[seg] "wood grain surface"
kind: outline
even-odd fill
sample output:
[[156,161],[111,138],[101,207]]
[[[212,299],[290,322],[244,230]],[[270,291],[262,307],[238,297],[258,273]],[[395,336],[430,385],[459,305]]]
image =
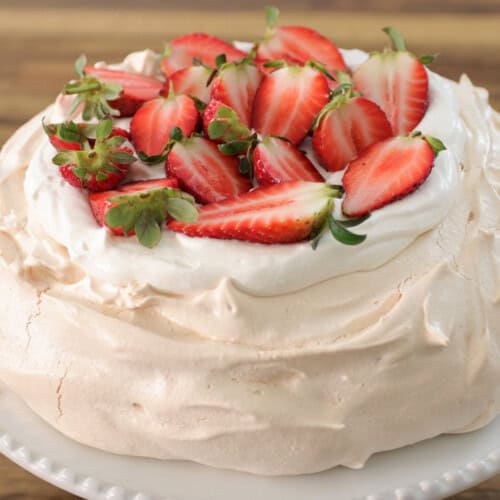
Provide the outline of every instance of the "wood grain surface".
[[[229,40],[236,38],[254,40],[263,33],[264,23],[261,8],[269,2],[233,0],[229,9],[223,0],[184,0],[180,2],[120,0],[88,0],[74,3],[57,0],[0,0],[0,46],[3,50],[0,68],[0,145],[4,142],[18,126],[53,101],[65,81],[73,76],[73,62],[80,53],[86,53],[91,63],[98,60],[117,61],[129,52],[147,47],[159,50],[167,40],[184,33],[194,31],[206,31]],[[375,50],[385,45],[385,36],[380,30],[383,26],[393,25],[405,32],[410,49],[419,54],[440,53],[432,69],[455,80],[465,71],[475,83],[490,90],[492,104],[500,110],[500,0],[427,0],[411,2],[388,0],[351,1],[347,0],[292,0],[281,3],[283,24],[307,24],[331,37],[340,46]],[[39,499],[61,500],[75,498],[35,478],[0,456],[0,500]],[[457,500],[496,500],[500,498],[500,475],[453,498]]]

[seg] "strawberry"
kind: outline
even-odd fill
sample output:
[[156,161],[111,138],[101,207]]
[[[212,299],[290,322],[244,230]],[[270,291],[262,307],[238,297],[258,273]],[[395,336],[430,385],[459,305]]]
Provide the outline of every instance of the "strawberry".
[[219,101],[212,99],[207,106],[203,115],[203,128],[206,135],[211,139],[217,143],[239,141],[243,141],[250,137],[251,132],[246,126],[242,124],[240,118],[235,111],[226,105]]
[[345,63],[339,50],[329,39],[312,29],[300,26],[288,26],[278,27],[277,23],[279,15],[279,9],[269,6],[266,10],[267,31],[266,36],[259,43],[257,47],[257,56],[262,59],[277,60],[284,60],[291,64],[303,64],[311,60],[321,63],[330,72],[337,70],[346,71]]
[[196,128],[199,118],[198,111],[194,102],[191,98],[185,95],[176,95],[171,85],[168,97],[158,97],[144,104],[133,117],[130,126],[130,130],[132,142],[141,159],[148,159],[145,157],[151,157],[159,160],[161,155],[169,141],[171,132],[174,127],[179,127],[185,135],[190,135]]
[[84,145],[87,141],[86,124],[77,124],[72,121],[64,123],[51,124],[47,125],[42,120],[42,126],[50,141],[56,150],[80,150],[84,148]]
[[333,171],[341,170],[369,146],[392,135],[392,130],[385,114],[377,105],[353,91],[351,84],[345,83],[333,92],[333,99],[319,114],[314,126],[312,141],[314,151],[320,163],[326,170]]
[[249,180],[238,173],[238,160],[221,152],[215,143],[203,137],[195,135],[188,137],[184,136],[181,131],[178,129],[173,131],[171,144],[166,165],[167,175],[178,179],[180,187],[192,194],[200,203],[208,203],[233,198],[250,190],[252,186]]
[[345,214],[352,217],[362,216],[403,197],[415,190],[430,174],[435,158],[439,152],[445,149],[444,145],[437,139],[422,135],[418,131],[406,137],[397,136],[372,145],[367,149],[355,160],[350,163],[343,177],[343,183],[346,195],[342,207]]
[[[364,240],[364,236],[353,234],[338,224],[332,216],[333,198],[340,196],[339,188],[324,183],[296,181],[263,187],[244,194],[234,199],[206,205],[200,208],[197,223],[185,223],[174,221],[167,223],[170,229],[194,237],[208,237],[220,239],[233,239],[266,244],[293,243],[315,238],[313,245],[317,244],[316,238],[321,236],[329,226],[333,234],[339,241],[349,244],[357,244]],[[342,227],[337,231],[337,226]]]
[[259,133],[263,135],[274,135],[285,137],[294,144],[300,143],[305,137],[319,112],[327,104],[329,97],[329,88],[326,77],[311,63],[304,66],[291,66],[285,64],[264,77],[256,93],[254,104],[252,126]]
[[169,216],[186,222],[194,222],[197,218],[197,213],[192,197],[178,189],[178,182],[174,179],[157,179],[153,180],[137,182],[125,185],[116,190],[90,194],[89,202],[95,218],[99,225],[108,227],[115,234],[121,236],[135,234],[141,244],[150,248],[158,244],[161,238],[161,227]]
[[292,181],[297,181],[324,182],[322,177],[305,154],[301,152],[298,148],[286,140],[278,137],[266,136],[261,142],[257,144],[253,151],[253,166],[255,178],[261,186],[277,183]]
[[261,81],[263,75],[255,64],[250,59],[245,59],[238,63],[227,63],[223,64],[218,68],[217,73],[213,81],[210,96],[214,99],[233,109],[238,115],[245,126],[250,126],[252,118],[252,111],[255,95]]
[[161,63],[163,71],[168,76],[179,70],[192,65],[194,59],[201,61],[202,63],[211,67],[216,67],[215,58],[221,54],[225,54],[227,60],[232,62],[237,61],[247,56],[247,54],[237,49],[228,43],[216,37],[202,33],[193,33],[176,38],[171,41],[169,45],[165,48],[164,55]]
[[[56,150],[75,150],[88,149],[94,146],[96,138],[96,125],[88,123],[77,123],[71,122],[51,124],[47,125],[42,122],[44,130],[48,136],[51,143]],[[118,136],[129,141],[130,137],[128,130],[117,127],[113,127],[107,139]]]
[[404,39],[400,33],[393,28],[383,28],[392,41],[396,50],[387,49],[382,52],[374,54],[356,70],[353,76],[356,88],[362,92],[363,96],[379,105],[385,112],[395,134],[407,135],[416,127],[423,117],[426,111],[428,103],[428,79],[427,72],[421,60],[430,63],[433,57],[425,56],[420,60],[414,55],[406,50]]
[[125,138],[117,136],[111,138],[112,124],[111,120],[107,119],[99,122],[96,128],[96,139],[92,149],[78,150],[62,150],[53,158],[53,162],[60,167],[60,172],[64,179],[75,187],[87,189],[91,191],[102,191],[114,188],[125,178],[130,163],[132,163],[135,159],[130,148],[119,147],[125,142]]
[[132,116],[143,103],[158,96],[164,84],[155,78],[139,74],[96,67],[86,65],[86,58],[82,55],[75,63],[76,71],[80,79],[66,84],[63,90],[64,94],[77,95],[72,108],[71,113],[75,112],[82,103],[83,107],[82,116],[84,120],[89,120],[94,116],[100,119],[110,115]]
[[172,82],[174,90],[177,94],[184,94],[195,97],[205,103],[207,103],[210,99],[210,92],[212,84],[209,80],[214,70],[204,65],[200,64],[181,69],[175,72],[171,75],[170,80]]

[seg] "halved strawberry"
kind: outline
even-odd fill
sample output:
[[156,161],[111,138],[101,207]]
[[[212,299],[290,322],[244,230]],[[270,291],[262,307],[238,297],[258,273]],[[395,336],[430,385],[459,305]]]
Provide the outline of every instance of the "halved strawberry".
[[332,171],[342,170],[351,161],[369,146],[392,135],[392,130],[385,114],[379,106],[365,98],[353,93],[351,85],[346,84],[340,87],[333,99],[321,112],[316,121],[312,138],[314,151],[321,165],[326,169]]
[[277,69],[264,77],[256,93],[253,112],[253,128],[262,135],[273,135],[285,137],[295,144],[299,143],[304,139],[318,114],[328,101],[329,97],[329,87],[325,75],[310,63],[302,67],[285,65]]
[[213,69],[201,64],[197,65],[191,66],[178,70],[171,75],[170,79],[177,94],[184,94],[196,97],[203,102],[206,103],[210,100],[210,93],[212,84],[209,80],[213,72]]
[[109,119],[100,121],[96,128],[96,139],[92,149],[78,150],[62,150],[53,158],[53,162],[60,167],[60,172],[64,179],[75,187],[87,189],[91,191],[102,191],[114,188],[125,178],[130,163],[135,161],[132,150],[128,148],[121,147],[126,139],[119,136],[111,137],[112,123]]
[[246,127],[250,126],[252,118],[252,112],[255,95],[263,76],[258,67],[248,58],[239,63],[226,63],[221,65],[217,70],[217,74],[212,83],[211,98],[221,102],[236,111],[242,122]]
[[[379,105],[385,112],[395,134],[407,135],[416,127],[425,114],[428,104],[428,75],[424,66],[416,56],[406,50],[404,39],[400,33],[393,28],[384,28],[394,45],[395,50],[387,49],[379,53],[372,54],[369,59],[358,68],[353,75],[356,88],[362,92],[363,96]],[[427,57],[423,59],[430,62],[432,58]]]
[[321,231],[332,208],[332,199],[338,195],[337,189],[324,183],[290,182],[260,188],[242,195],[235,199],[211,204],[200,208],[198,222],[188,224],[172,221],[168,223],[170,229],[190,236],[207,237],[222,239],[235,239],[266,244],[299,242],[313,237]]
[[346,195],[342,207],[345,214],[352,217],[361,216],[401,198],[414,191],[430,174],[435,158],[439,152],[446,149],[440,140],[431,137],[423,136],[418,132],[408,136],[397,136],[377,143],[371,146],[355,160],[350,163],[343,177],[343,183]]
[[185,135],[190,135],[196,128],[199,118],[198,111],[194,102],[191,98],[185,95],[176,95],[171,87],[168,97],[159,97],[144,104],[137,112],[132,119],[130,126],[131,140],[141,159],[144,155],[151,157],[160,156],[170,139],[170,133],[174,127],[179,127]]
[[218,55],[225,54],[228,61],[237,61],[247,56],[247,54],[237,49],[230,44],[216,37],[202,33],[193,33],[176,38],[171,41],[164,51],[164,56],[161,63],[164,73],[168,76],[181,69],[193,65],[193,58],[211,67],[216,67],[215,60]]
[[198,136],[184,137],[179,130],[177,134],[172,134],[174,141],[171,147],[166,164],[167,175],[178,179],[181,188],[192,194],[200,203],[208,203],[233,198],[250,190],[252,186],[249,180],[238,172],[238,160],[234,157],[225,155],[220,151],[215,143],[203,137]]
[[292,181],[298,181],[323,182],[323,178],[305,154],[301,152],[298,148],[286,140],[278,137],[268,136],[259,142],[253,151],[253,166],[255,178],[261,186]]
[[95,116],[100,119],[109,115],[132,116],[143,103],[158,96],[163,86],[163,82],[155,78],[139,74],[96,67],[86,65],[86,59],[83,55],[77,60],[75,67],[80,80],[66,84],[63,91],[66,94],[77,95],[72,109],[72,113],[82,104],[84,105],[82,115],[85,121]]
[[186,222],[194,222],[197,218],[197,213],[192,197],[178,189],[177,179],[156,179],[132,183],[115,190],[98,193],[92,193],[89,197],[89,202],[93,213],[99,225],[108,227],[115,234],[120,236],[136,234],[140,243],[150,248],[156,245],[161,239],[161,227],[169,216]]
[[278,27],[279,9],[269,6],[266,10],[267,31],[266,36],[258,44],[257,54],[259,58],[271,60],[285,60],[292,64],[303,64],[310,60],[318,62],[325,66],[328,71],[332,72],[336,70],[346,71],[345,63],[339,50],[330,40],[314,30],[303,26],[288,26]]

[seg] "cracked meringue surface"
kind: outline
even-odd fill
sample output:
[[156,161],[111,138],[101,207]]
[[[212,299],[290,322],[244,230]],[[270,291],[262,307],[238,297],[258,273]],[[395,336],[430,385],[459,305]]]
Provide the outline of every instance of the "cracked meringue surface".
[[[50,159],[54,152],[41,131],[41,116],[61,121],[68,104],[64,97],[18,130],[5,146],[0,157],[0,274],[2,298],[0,309],[0,381],[23,398],[43,418],[65,434],[85,444],[116,453],[168,459],[187,459],[214,466],[270,475],[317,472],[340,464],[359,468],[374,452],[392,449],[444,433],[472,431],[486,424],[500,412],[500,116],[489,107],[485,90],[475,88],[465,76],[456,84],[431,73],[431,104],[419,130],[441,138],[449,149],[439,156],[430,178],[416,193],[376,212],[359,230],[368,234],[367,243],[352,250],[326,238],[315,253],[308,244],[268,247],[248,243],[195,239],[167,233],[153,253],[142,248],[132,239],[121,239],[96,226],[82,193],[63,183]],[[119,67],[154,75],[157,60],[151,51],[130,55]],[[151,170],[138,163],[132,168],[134,178],[162,175],[161,166]],[[345,51],[346,60],[353,67],[366,56],[358,51]]]

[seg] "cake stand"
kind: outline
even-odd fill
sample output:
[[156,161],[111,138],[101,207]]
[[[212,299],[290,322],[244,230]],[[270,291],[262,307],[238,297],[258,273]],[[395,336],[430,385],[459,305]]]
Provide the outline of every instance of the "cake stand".
[[164,461],[118,456],[81,445],[63,436],[42,420],[15,395],[0,387],[0,451],[17,464],[39,477],[63,489],[85,498],[115,500],[255,500],[328,500],[366,499],[371,500],[429,500],[443,498],[470,487],[500,472],[500,417],[481,430],[468,434],[442,436],[394,451],[376,454],[361,471],[340,467],[318,474],[290,477],[261,477],[230,471],[219,470],[191,463],[176,461]]

